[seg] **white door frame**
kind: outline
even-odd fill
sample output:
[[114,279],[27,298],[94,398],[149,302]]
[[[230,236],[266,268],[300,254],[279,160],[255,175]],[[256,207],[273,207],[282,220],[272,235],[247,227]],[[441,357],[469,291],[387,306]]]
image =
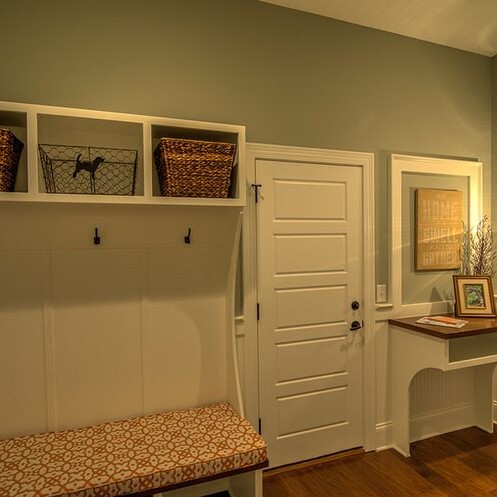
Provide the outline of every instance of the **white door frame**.
[[374,198],[374,154],[370,153],[286,146],[247,143],[246,154],[247,175],[246,192],[247,204],[244,217],[242,239],[243,261],[244,323],[245,337],[243,349],[244,381],[245,416],[256,426],[259,418],[259,378],[257,326],[256,308],[257,304],[257,235],[255,193],[251,185],[255,183],[255,167],[257,159],[329,164],[362,167],[363,197],[363,248],[364,258],[363,271],[364,291],[363,314],[364,324],[363,375],[363,446],[366,451],[375,450],[376,398],[376,388],[374,334],[375,279]]

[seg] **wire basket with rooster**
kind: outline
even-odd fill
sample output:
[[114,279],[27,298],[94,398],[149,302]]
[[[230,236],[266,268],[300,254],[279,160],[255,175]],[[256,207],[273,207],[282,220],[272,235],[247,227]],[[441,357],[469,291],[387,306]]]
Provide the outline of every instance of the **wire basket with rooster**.
[[72,194],[128,195],[134,195],[136,185],[138,150],[85,146],[75,146],[44,144],[39,144],[38,149],[42,171],[47,193]]

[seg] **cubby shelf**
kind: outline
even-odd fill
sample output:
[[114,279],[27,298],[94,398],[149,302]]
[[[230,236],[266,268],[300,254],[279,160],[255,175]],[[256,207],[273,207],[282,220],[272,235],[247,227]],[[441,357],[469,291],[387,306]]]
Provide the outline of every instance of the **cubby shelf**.
[[[25,145],[21,158],[14,192],[0,192],[0,202],[38,202],[169,205],[228,206],[245,206],[245,172],[244,168],[245,148],[245,130],[243,126],[109,112],[9,102],[0,102],[0,127],[10,129]],[[237,144],[237,150],[229,198],[164,197],[160,195],[156,170],[153,161],[153,150],[161,137],[168,137],[228,142]],[[47,193],[38,148],[38,144],[49,144],[61,146],[86,146],[138,150],[135,188],[134,195],[52,193]]]

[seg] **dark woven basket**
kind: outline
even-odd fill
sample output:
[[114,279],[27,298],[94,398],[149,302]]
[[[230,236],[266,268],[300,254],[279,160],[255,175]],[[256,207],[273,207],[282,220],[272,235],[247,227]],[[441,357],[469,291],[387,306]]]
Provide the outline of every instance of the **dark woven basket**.
[[159,180],[160,188],[162,196],[227,198],[236,148],[236,144],[171,138],[162,138],[154,151],[154,158]]
[[14,189],[19,161],[24,145],[9,129],[0,129],[0,191],[5,192],[12,192]]

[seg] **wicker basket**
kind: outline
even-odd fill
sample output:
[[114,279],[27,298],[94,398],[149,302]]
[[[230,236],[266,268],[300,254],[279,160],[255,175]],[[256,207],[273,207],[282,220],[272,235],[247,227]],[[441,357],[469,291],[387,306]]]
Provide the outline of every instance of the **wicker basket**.
[[163,196],[186,197],[200,197],[223,198],[227,197],[236,148],[236,144],[170,138],[162,138],[154,151],[155,164],[157,169],[161,193]]
[[0,191],[5,192],[12,192],[14,189],[19,161],[24,145],[9,129],[0,129]]

